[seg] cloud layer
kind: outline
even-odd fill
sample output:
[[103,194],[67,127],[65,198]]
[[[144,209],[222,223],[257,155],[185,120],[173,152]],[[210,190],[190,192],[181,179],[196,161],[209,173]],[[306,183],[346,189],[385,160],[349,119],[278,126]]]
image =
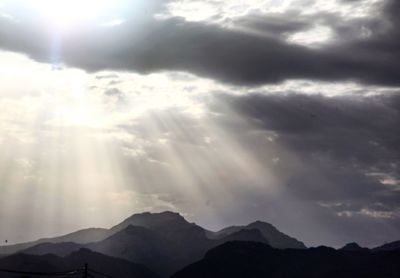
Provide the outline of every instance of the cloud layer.
[[[221,23],[203,21],[191,22],[181,18],[156,16],[165,13],[168,2],[152,2],[148,5],[138,0],[138,4],[132,4],[119,16],[125,20],[123,24],[107,27],[97,22],[59,38],[39,19],[29,15],[16,21],[6,17],[1,18],[0,32],[1,36],[0,46],[5,49],[23,52],[40,61],[52,61],[54,57],[69,65],[91,71],[110,69],[119,70],[128,70],[145,73],[167,70],[180,70],[234,84],[253,85],[279,82],[290,79],[308,79],[338,81],[351,80],[369,84],[393,86],[399,85],[399,59],[398,46],[399,36],[396,12],[399,8],[397,1],[387,1],[375,5],[378,12],[357,18],[349,18],[336,12],[318,11],[310,15],[301,14],[297,5],[280,13],[266,13],[254,14],[250,12],[240,17],[226,19]],[[314,40],[313,32],[321,33],[312,26],[323,26],[333,34],[332,41],[320,42],[324,47],[311,47]]]

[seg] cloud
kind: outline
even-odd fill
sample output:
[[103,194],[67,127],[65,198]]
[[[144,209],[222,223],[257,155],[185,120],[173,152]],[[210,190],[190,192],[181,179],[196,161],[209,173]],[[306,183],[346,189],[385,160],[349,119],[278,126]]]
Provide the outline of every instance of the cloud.
[[224,101],[229,103],[239,112],[251,119],[255,119],[260,127],[273,131],[281,136],[280,140],[291,146],[299,152],[310,152],[315,151],[328,152],[335,149],[334,155],[339,159],[357,159],[357,162],[367,164],[376,163],[378,158],[385,159],[400,156],[400,150],[398,145],[399,135],[395,132],[394,127],[400,124],[400,99],[397,94],[372,96],[366,97],[348,95],[328,98],[321,95],[284,94],[280,95],[275,94],[271,95],[255,94],[242,96],[237,98],[227,95],[220,96]]
[[[255,130],[264,131],[274,134],[273,140],[275,144],[292,153],[297,160],[280,159],[281,168],[276,167],[276,172],[281,172],[282,176],[286,178],[286,186],[299,197],[309,200],[327,201],[337,203],[349,202],[356,206],[355,210],[362,210],[364,205],[378,202],[393,210],[399,210],[400,194],[396,188],[385,186],[382,177],[390,177],[390,180],[396,180],[400,175],[399,166],[400,151],[399,144],[400,138],[396,128],[400,123],[400,98],[397,94],[366,97],[356,97],[351,95],[334,97],[327,97],[320,95],[300,95],[292,93],[290,94],[253,94],[241,96],[221,95],[220,101],[231,107],[253,124]],[[218,112],[221,106],[216,105],[215,108]],[[254,146],[255,150],[262,146]],[[245,132],[239,131],[240,135]]]
[[[349,20],[346,24],[346,18],[324,12],[317,13],[318,22],[312,22],[311,17],[301,16],[302,23],[295,29],[293,20],[287,20],[288,13],[270,18],[268,14],[264,15],[267,28],[276,35],[263,36],[241,30],[203,22],[189,22],[179,18],[160,19],[153,16],[165,11],[165,5],[159,4],[147,7],[148,13],[139,14],[130,8],[124,24],[110,28],[100,28],[96,25],[83,27],[79,30],[62,38],[60,49],[56,48],[52,33],[44,28],[42,22],[29,18],[18,24],[2,18],[0,30],[1,37],[0,44],[2,48],[26,53],[36,59],[43,61],[51,61],[53,51],[59,51],[59,58],[70,66],[79,67],[89,71],[97,71],[107,69],[136,71],[142,73],[170,70],[185,71],[233,84],[254,85],[279,82],[290,79],[305,79],[339,81],[352,80],[368,84],[395,86],[399,85],[399,56],[397,44],[399,35],[397,28],[398,22],[393,12],[397,7],[396,1],[388,1],[382,12],[373,17]],[[322,24],[329,23],[338,39],[320,49],[315,49],[291,43],[276,34],[285,30],[290,33],[306,31],[310,24]],[[366,37],[346,40],[340,40],[340,36],[349,36],[348,32],[353,28],[352,34],[357,30],[354,26],[365,29]],[[242,21],[242,26],[257,26],[261,20],[249,13],[236,21]],[[340,21],[328,20],[333,18]]]

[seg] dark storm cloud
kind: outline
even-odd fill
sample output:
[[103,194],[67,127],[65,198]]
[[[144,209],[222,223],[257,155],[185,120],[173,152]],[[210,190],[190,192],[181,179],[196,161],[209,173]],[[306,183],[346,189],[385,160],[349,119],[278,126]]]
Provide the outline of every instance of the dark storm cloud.
[[[214,121],[220,125],[267,169],[272,169],[278,177],[279,187],[286,191],[285,197],[278,197],[279,202],[287,204],[288,213],[281,208],[280,216],[290,213],[303,221],[308,217],[313,218],[326,230],[317,232],[315,226],[312,233],[304,229],[294,229],[299,236],[312,242],[324,242],[338,246],[347,241],[356,241],[369,245],[377,245],[381,242],[397,239],[400,226],[400,136],[398,130],[400,123],[400,96],[396,94],[371,96],[367,97],[345,96],[328,97],[320,95],[299,95],[292,91],[273,95],[257,94],[234,96],[226,94],[218,95],[217,100],[211,103],[211,110],[215,116]],[[260,205],[254,210],[263,211],[270,211],[267,205],[263,205],[268,198],[259,193],[257,197],[245,197]],[[296,212],[296,206],[286,197],[293,195],[305,207],[297,209],[303,210],[307,217]],[[383,184],[385,179],[398,180],[391,184]],[[251,125],[246,125],[237,121],[238,117]],[[319,232],[326,235],[319,240]],[[297,220],[291,219],[293,224]],[[277,163],[271,164],[274,159]],[[254,214],[258,213],[249,209]],[[279,218],[275,222],[280,223]]]
[[[73,35],[63,38],[60,50],[60,59],[70,65],[93,71],[106,69],[129,70],[144,73],[165,70],[181,70],[235,84],[257,85],[296,78],[327,80],[354,80],[369,84],[392,85],[400,85],[400,65],[398,21],[395,15],[398,8],[396,1],[387,1],[385,12],[381,18],[365,19],[356,22],[321,14],[319,18],[331,19],[331,27],[336,31],[337,43],[319,49],[315,49],[289,44],[276,34],[309,29],[312,22],[303,21],[312,19],[289,20],[287,15],[261,18],[251,14],[237,21],[244,26],[262,30],[274,35],[262,36],[226,28],[211,24],[188,22],[178,18],[166,19],[155,19],[152,15],[162,12],[164,5],[157,0],[153,6],[137,10],[131,9],[125,13],[127,21],[120,26],[109,28],[94,26],[86,26]],[[43,61],[51,61],[58,46],[50,32],[44,32],[43,23],[33,19],[16,23],[2,18],[0,28],[0,44],[3,49],[27,53],[34,58]],[[367,38],[349,38],[363,27],[367,32]],[[378,30],[372,30],[377,22],[384,22],[386,27],[377,26]],[[342,35],[350,39],[340,41]]]
[[[276,169],[289,177],[286,186],[303,198],[311,200],[322,200],[330,202],[348,202],[361,207],[369,204],[380,203],[393,210],[399,209],[400,199],[399,185],[383,185],[380,181],[388,177],[399,180],[400,176],[400,135],[398,131],[400,124],[400,95],[383,95],[367,97],[342,96],[338,97],[326,97],[319,95],[301,95],[293,94],[271,95],[252,94],[240,97],[227,95],[220,96],[220,101],[231,107],[255,126],[255,129],[273,132],[277,135],[276,144],[295,154],[306,167],[299,171],[290,161],[282,161],[282,169]],[[213,108],[218,112],[218,104]]]

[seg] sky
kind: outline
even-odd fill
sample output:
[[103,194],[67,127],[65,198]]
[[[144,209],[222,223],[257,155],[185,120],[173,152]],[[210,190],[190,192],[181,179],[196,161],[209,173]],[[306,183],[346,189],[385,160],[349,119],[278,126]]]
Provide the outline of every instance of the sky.
[[97,0],[0,0],[0,240],[13,243],[62,234],[89,227],[110,227],[136,212],[176,210],[189,220],[212,230],[262,219],[311,246],[326,245],[338,247],[353,241],[369,247],[400,239],[400,54],[400,2],[394,0]]

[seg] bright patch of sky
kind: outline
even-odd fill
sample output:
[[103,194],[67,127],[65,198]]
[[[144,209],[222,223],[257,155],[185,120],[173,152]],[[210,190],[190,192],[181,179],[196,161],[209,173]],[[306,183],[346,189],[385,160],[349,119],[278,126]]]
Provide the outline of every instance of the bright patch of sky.
[[304,31],[295,33],[288,36],[287,41],[291,43],[308,46],[315,47],[317,47],[329,42],[334,36],[334,33],[331,28],[324,26],[315,26],[314,28]]
[[384,1],[380,0],[348,1],[346,2],[339,0],[249,0],[245,1],[241,0],[220,0],[206,1],[179,0],[170,2],[167,6],[167,13],[163,16],[176,16],[185,18],[188,21],[202,21],[221,22],[226,19],[231,19],[243,16],[251,12],[261,13],[266,15],[271,14],[282,14],[290,12],[295,12],[300,14],[309,15],[317,14],[323,12],[338,14],[349,19],[370,16],[377,12],[377,7]]

